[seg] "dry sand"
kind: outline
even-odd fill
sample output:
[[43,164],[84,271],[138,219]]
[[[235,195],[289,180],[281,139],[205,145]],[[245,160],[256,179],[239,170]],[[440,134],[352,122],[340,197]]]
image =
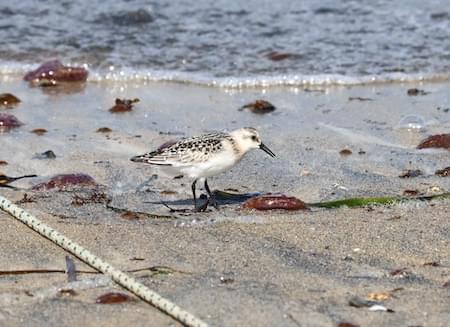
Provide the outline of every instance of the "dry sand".
[[[36,173],[38,178],[15,182],[19,190],[2,189],[2,195],[16,202],[26,193],[36,201],[20,205],[58,230],[123,270],[160,266],[171,267],[172,274],[156,274],[150,271],[135,273],[139,280],[192,313],[215,326],[336,326],[343,321],[362,326],[447,326],[450,319],[450,287],[442,286],[450,280],[450,201],[412,202],[368,208],[324,210],[292,213],[242,211],[238,203],[224,204],[219,211],[191,214],[172,213],[160,203],[161,198],[175,208],[191,207],[190,181],[166,179],[151,167],[130,162],[129,157],[154,148],[171,139],[210,131],[252,126],[260,130],[263,140],[278,156],[274,159],[259,151],[252,152],[231,171],[210,180],[210,187],[221,190],[233,188],[241,192],[278,192],[298,197],[307,202],[362,196],[400,195],[407,189],[428,193],[450,191],[450,178],[435,176],[433,171],[449,166],[448,151],[414,149],[419,141],[430,134],[450,132],[450,83],[405,84],[323,88],[308,90],[291,88],[250,89],[241,91],[168,83],[91,83],[70,92],[31,88],[17,78],[6,78],[1,82],[0,92],[12,92],[23,101],[16,109],[0,111],[15,114],[25,125],[1,136],[0,159],[10,163],[1,169],[9,176]],[[108,305],[95,303],[98,296],[111,291],[125,292],[103,275],[78,274],[78,282],[68,283],[66,274],[0,275],[0,326],[177,326],[177,322],[140,300]],[[0,213],[0,270],[37,269],[64,269],[66,252],[4,213]],[[71,192],[32,192],[31,186],[56,173],[83,172],[94,177],[111,200],[109,205],[120,209],[173,216],[167,219],[141,216],[136,220],[128,220],[102,203],[73,204],[75,197],[89,197],[93,190],[78,190]],[[376,312],[350,306],[348,301],[355,296],[365,298],[372,292],[392,292],[392,298],[380,302],[395,312]],[[275,112],[263,116],[236,109],[258,98],[269,100],[278,107]],[[140,102],[131,113],[112,114],[108,111],[116,98],[140,98]],[[407,130],[401,120],[408,115],[421,116],[423,129]],[[403,180],[397,176],[405,169],[421,169],[425,175]],[[58,158],[51,160],[33,159],[34,154],[53,149]],[[414,86],[431,92],[424,96],[407,96],[407,89]],[[48,133],[40,137],[29,132],[35,128],[46,128]],[[57,289],[75,289],[76,295],[60,294]],[[113,131],[107,134],[95,133],[99,127],[109,127]],[[338,152],[346,147],[354,153],[343,158]],[[75,259],[77,269],[90,270],[87,266]],[[371,101],[349,100],[349,97],[371,98]]]

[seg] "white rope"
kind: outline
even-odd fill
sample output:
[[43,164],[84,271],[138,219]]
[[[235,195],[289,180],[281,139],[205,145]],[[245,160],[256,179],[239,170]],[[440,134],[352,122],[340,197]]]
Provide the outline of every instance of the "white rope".
[[144,285],[125,273],[113,267],[108,263],[93,254],[89,251],[58,232],[38,219],[17,206],[4,197],[0,196],[0,208],[28,226],[36,232],[52,241],[102,273],[110,275],[113,280],[136,295],[180,322],[187,326],[198,327],[207,327],[208,324],[178,306],[172,302],[164,298]]

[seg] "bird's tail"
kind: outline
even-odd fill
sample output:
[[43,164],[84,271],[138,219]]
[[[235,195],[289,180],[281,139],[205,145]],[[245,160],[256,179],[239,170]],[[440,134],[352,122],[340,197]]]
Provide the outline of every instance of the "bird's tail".
[[149,153],[148,153],[132,157],[130,160],[134,162],[138,162],[149,163],[151,162],[153,157],[161,152],[157,151],[154,151]]
[[130,157],[130,161],[135,162],[148,162],[149,157],[148,156],[148,155],[143,154],[145,155],[141,155],[135,156],[131,158]]

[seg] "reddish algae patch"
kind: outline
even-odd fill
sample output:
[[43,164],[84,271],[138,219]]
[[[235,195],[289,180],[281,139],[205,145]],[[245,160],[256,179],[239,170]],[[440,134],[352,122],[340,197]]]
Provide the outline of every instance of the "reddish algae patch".
[[265,195],[252,198],[248,200],[243,204],[243,208],[247,209],[266,210],[271,210],[278,209],[294,211],[295,210],[309,210],[305,203],[299,199],[294,197],[290,197],[283,195]]
[[434,135],[430,136],[422,141],[417,147],[418,149],[431,148],[442,148],[449,149],[450,147],[450,134],[437,134],[439,135]]
[[85,68],[79,67],[75,67],[65,66],[58,60],[53,60],[44,63],[36,69],[28,73],[24,76],[24,80],[29,82],[38,83],[38,84],[43,81],[47,81],[50,83],[56,84],[58,82],[85,82],[88,76],[88,72]]
[[43,191],[55,189],[59,190],[63,190],[76,187],[84,187],[88,186],[93,187],[98,186],[95,180],[90,176],[86,174],[79,173],[75,174],[62,174],[51,177],[48,181],[40,183],[32,187],[32,190],[37,191]]
[[10,114],[0,113],[0,131],[6,131],[10,129],[19,127],[24,124],[18,120],[15,116]]

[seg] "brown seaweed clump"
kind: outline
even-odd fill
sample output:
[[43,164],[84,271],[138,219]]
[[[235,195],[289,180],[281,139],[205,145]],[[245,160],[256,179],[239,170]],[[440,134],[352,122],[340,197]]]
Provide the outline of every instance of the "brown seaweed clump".
[[8,109],[11,109],[17,105],[22,101],[11,93],[2,93],[4,94],[0,94],[0,107],[4,107]]
[[47,133],[48,131],[46,129],[42,128],[37,128],[35,129],[34,129],[30,132],[35,134],[37,134],[35,135],[41,136]]
[[425,91],[420,89],[415,88],[411,88],[407,90],[407,95],[411,96],[426,95],[430,93],[430,92]]
[[86,196],[75,195],[73,199],[72,200],[71,204],[75,206],[83,206],[83,205],[95,203],[100,204],[105,204],[109,203],[111,199],[109,198],[107,194],[101,191],[94,190],[90,195]]
[[36,85],[41,86],[55,86],[60,83],[75,82],[85,82],[88,76],[88,72],[85,68],[81,67],[77,67],[65,66],[58,60],[53,60],[44,63],[35,70],[29,72],[24,76],[24,80]]
[[96,299],[96,303],[101,304],[113,304],[120,303],[133,300],[132,299],[132,298],[126,294],[118,292],[109,292],[111,293],[107,293],[100,296]]
[[15,128],[19,127],[24,124],[18,120],[15,116],[10,114],[0,113],[0,132],[7,131],[14,128]]
[[404,171],[398,176],[401,178],[412,178],[417,177],[423,175],[423,172],[419,169],[409,169]]
[[450,167],[446,167],[442,169],[436,171],[435,174],[436,175],[443,177],[447,177],[450,176]]
[[338,153],[342,156],[348,156],[352,154],[352,151],[349,149],[345,148],[343,149]]
[[99,128],[95,131],[98,133],[108,133],[112,132],[112,129],[107,127],[103,127]]
[[108,110],[112,113],[120,113],[132,111],[133,107],[134,104],[140,101],[138,98],[132,99],[122,99],[116,98],[115,103],[115,105],[111,108]]
[[338,324],[337,327],[359,327],[361,326],[357,325],[347,322],[342,322]]
[[60,191],[79,187],[97,187],[98,183],[90,176],[86,174],[80,173],[75,174],[61,174],[51,177],[48,181],[40,183],[32,187],[32,190],[37,191],[44,191],[51,190],[55,189]]
[[295,197],[290,197],[283,195],[264,195],[260,196],[254,197],[248,200],[243,204],[243,208],[247,209],[266,210],[270,210],[279,209],[292,211],[297,210],[309,210],[305,203],[299,199]]
[[275,110],[276,108],[274,105],[269,102],[265,100],[256,100],[255,102],[249,103],[243,106],[239,109],[241,111],[245,109],[249,109],[252,112],[258,114],[263,114],[271,112]]
[[417,147],[418,149],[431,148],[442,148],[449,149],[450,147],[450,134],[436,134],[438,135],[434,135],[430,136],[422,141]]
[[294,57],[298,57],[299,56],[291,53],[287,53],[275,51],[271,51],[265,55],[265,57],[272,61],[276,61],[275,62],[284,60],[289,59]]

